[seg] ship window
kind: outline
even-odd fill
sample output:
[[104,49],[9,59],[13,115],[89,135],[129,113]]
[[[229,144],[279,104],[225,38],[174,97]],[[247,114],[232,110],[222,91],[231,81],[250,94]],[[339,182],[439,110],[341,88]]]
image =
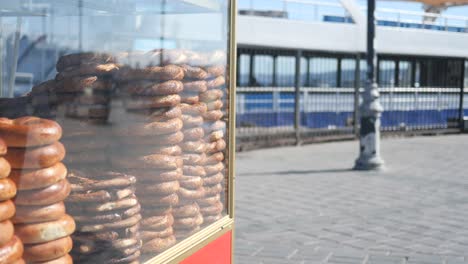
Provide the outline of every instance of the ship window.
[[273,71],[274,61],[273,56],[267,55],[254,55],[254,62],[253,77],[251,85],[254,86],[272,86],[273,84]]
[[399,61],[399,71],[398,80],[399,78],[398,86],[401,87],[411,87],[411,77],[412,67],[411,62],[407,61]]
[[458,60],[448,60],[447,63],[447,74],[446,85],[444,86],[448,87],[459,88],[461,85],[463,80],[461,80],[462,68],[462,61]]
[[276,80],[276,85],[279,86],[294,86],[295,84],[295,57],[291,56],[278,56],[276,59],[276,76],[275,74]]
[[395,61],[389,60],[380,60],[379,63],[379,71],[378,75],[379,79],[379,86],[382,87],[394,87],[395,85],[395,71],[396,66]]
[[460,80],[462,62],[459,60],[433,59],[428,59],[424,60],[421,60],[420,67],[420,81],[422,87],[459,87],[461,84],[461,78]]
[[250,71],[250,60],[251,58],[249,54],[243,54],[239,56],[239,60],[238,67],[239,65],[238,81],[238,85],[241,86],[247,86],[249,85]]
[[415,74],[414,87],[420,87],[421,85],[421,61],[420,63],[419,61],[415,63]]
[[310,78],[310,86],[315,87],[337,87],[337,58],[331,58],[317,57],[309,59],[310,70],[309,74]]
[[355,78],[356,62],[354,59],[342,59],[341,64],[341,87],[354,87]]

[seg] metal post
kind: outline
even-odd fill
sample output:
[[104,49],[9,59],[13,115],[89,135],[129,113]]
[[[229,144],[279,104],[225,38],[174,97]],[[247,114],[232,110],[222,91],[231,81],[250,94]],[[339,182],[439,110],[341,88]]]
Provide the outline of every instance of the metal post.
[[341,88],[342,86],[342,59],[340,56],[337,60],[337,70],[336,83],[338,88]]
[[296,145],[301,145],[300,130],[301,113],[300,100],[301,76],[301,63],[302,51],[298,50],[296,54],[295,73],[295,111],[294,109],[295,120],[294,125],[296,141]]
[[394,87],[399,87],[400,83],[399,79],[400,69],[400,61],[401,60],[397,59],[395,60],[394,61],[395,65],[394,78]]
[[367,43],[367,77],[365,90],[363,94],[363,102],[360,108],[361,115],[360,120],[361,125],[360,130],[360,153],[359,157],[356,161],[354,169],[361,170],[373,170],[382,168],[384,163],[380,156],[380,120],[383,109],[379,101],[379,93],[377,84],[375,78],[375,67],[377,58],[376,57],[374,45],[375,37],[375,0],[368,0]]
[[460,88],[459,115],[459,119],[460,129],[462,129],[463,131],[464,125],[464,85],[466,66],[465,60],[462,60],[461,63],[461,71]]
[[275,87],[279,86],[276,84],[278,83],[277,80],[277,55],[274,55],[273,58],[273,75],[272,73],[273,81],[272,86]]
[[359,117],[359,113],[360,85],[360,56],[361,55],[357,54],[355,60],[355,67],[354,80],[355,78],[354,85],[355,90],[354,93],[354,103],[353,124],[353,130],[356,137],[360,136],[359,135],[359,125],[358,121]]
[[257,85],[256,82],[256,80],[254,78],[254,73],[253,73],[255,66],[254,62],[255,56],[252,50],[249,54],[250,58],[249,63],[249,77],[248,86],[253,86]]

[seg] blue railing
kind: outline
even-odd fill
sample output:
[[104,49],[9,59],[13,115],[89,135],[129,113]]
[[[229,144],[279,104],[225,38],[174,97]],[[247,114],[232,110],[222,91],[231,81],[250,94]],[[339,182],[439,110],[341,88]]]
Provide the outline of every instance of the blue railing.
[[[431,24],[427,24],[412,22],[407,22],[387,20],[377,20],[377,25],[381,26],[392,27],[410,28],[419,29],[436,30],[440,31],[457,32],[461,33],[468,32],[467,27],[454,26],[444,25]],[[353,19],[349,17],[339,16],[326,15],[322,17],[324,22],[345,23],[353,23]]]
[[[382,115],[382,130],[394,131],[399,130],[444,129],[458,126],[460,89],[454,88],[381,88],[381,101],[385,111]],[[294,88],[266,87],[240,87],[237,91],[237,125],[239,133],[249,133],[253,130],[261,132],[274,129],[292,129],[294,125],[294,109],[295,105]],[[301,115],[301,127],[305,129],[326,129],[331,130],[353,128],[355,113],[355,88],[323,88],[303,87],[301,91],[300,103]],[[468,100],[465,96],[465,113],[468,113]]]

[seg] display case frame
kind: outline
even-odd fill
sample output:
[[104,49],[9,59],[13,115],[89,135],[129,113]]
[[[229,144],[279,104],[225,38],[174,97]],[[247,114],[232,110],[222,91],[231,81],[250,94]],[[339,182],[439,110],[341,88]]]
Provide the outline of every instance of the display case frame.
[[[178,243],[150,259],[140,262],[146,264],[159,263],[198,263],[194,254],[203,250],[205,257],[210,256],[210,252],[216,253],[212,246],[206,247],[208,245],[220,245],[220,240],[224,250],[222,263],[233,263],[234,227],[235,203],[235,192],[234,188],[235,184],[235,142],[236,112],[235,108],[236,104],[236,61],[237,57],[236,50],[236,30],[237,0],[226,0],[223,4],[224,20],[222,24],[227,31],[223,33],[224,38],[221,45],[227,46],[227,64],[226,62],[228,77],[226,80],[227,90],[225,94],[227,97],[225,102],[228,106],[224,114],[228,113],[227,124],[227,128],[225,132],[227,136],[227,148],[224,153],[227,160],[222,161],[227,168],[224,180],[226,184],[224,194],[224,214],[228,213],[218,220],[204,227],[199,231],[182,240]],[[19,37],[21,33],[22,16],[42,16],[39,14],[21,14],[10,12],[7,8],[0,10],[0,22],[3,16],[17,16],[14,44],[16,50],[19,44]],[[188,0],[185,2],[206,5],[210,3],[221,3],[214,0]],[[81,34],[81,20],[80,22],[79,37],[80,35],[79,51],[82,51]],[[17,51],[13,57],[13,65],[17,65],[18,56]],[[16,68],[11,71],[14,73],[10,79],[15,80]],[[11,94],[9,90],[8,99],[14,99],[15,95]],[[83,17],[81,8],[78,17]],[[77,3],[82,3],[81,0],[76,0]],[[149,199],[151,204],[155,199]],[[49,97],[47,97],[47,104],[49,104]],[[11,11],[17,6],[13,5]],[[214,260],[220,261],[218,257]],[[0,91],[3,85],[0,84]],[[203,263],[211,263],[209,262],[203,261]]]

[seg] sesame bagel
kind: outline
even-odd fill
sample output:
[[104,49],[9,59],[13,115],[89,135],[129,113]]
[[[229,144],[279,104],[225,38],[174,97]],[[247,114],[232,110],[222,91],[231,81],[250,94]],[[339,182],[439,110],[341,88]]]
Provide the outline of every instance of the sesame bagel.
[[59,124],[51,120],[28,116],[25,117],[21,117],[16,119],[0,118],[0,137],[4,140],[8,147],[25,147],[38,146],[50,144],[60,139],[62,135],[62,130]]

